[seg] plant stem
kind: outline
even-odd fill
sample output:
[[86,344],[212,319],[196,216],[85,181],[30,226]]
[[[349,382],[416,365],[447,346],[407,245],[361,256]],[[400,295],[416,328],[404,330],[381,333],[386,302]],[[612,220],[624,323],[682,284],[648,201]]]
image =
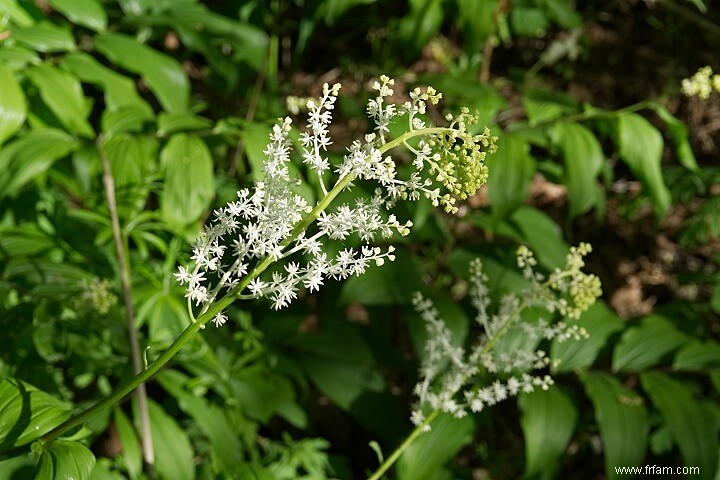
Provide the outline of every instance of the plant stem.
[[418,436],[422,434],[424,429],[436,418],[439,413],[437,410],[430,413],[423,423],[415,427],[413,431],[408,436],[377,469],[367,480],[379,480],[382,476],[399,458]]
[[[114,179],[109,161],[102,147],[102,135],[97,138],[97,149],[103,165],[103,180],[108,207],[111,219],[112,230],[118,262],[121,284],[127,315],[127,327],[134,373],[136,375],[142,372],[143,366],[140,347],[135,324],[130,268],[130,263],[126,253],[126,242],[121,230],[117,208]],[[140,427],[140,437],[144,461],[147,473],[153,478],[154,453],[150,423],[147,394],[145,383],[140,383],[135,393],[138,407]]]
[[489,81],[490,75],[490,69],[495,38],[496,38],[496,32],[498,29],[499,16],[504,13],[509,3],[509,0],[499,0],[493,15],[491,30],[485,41],[483,51],[483,56],[480,76],[480,80],[484,82]]

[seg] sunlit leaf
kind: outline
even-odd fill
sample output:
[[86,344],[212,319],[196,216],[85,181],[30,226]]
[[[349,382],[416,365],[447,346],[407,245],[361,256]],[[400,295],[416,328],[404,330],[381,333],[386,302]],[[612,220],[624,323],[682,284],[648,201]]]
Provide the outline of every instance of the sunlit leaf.
[[63,440],[54,440],[43,445],[41,455],[32,480],[88,480],[93,470],[95,463],[95,458],[92,452],[85,446],[78,442]]
[[76,47],[74,39],[69,29],[59,26],[47,21],[42,21],[29,28],[21,29],[15,29],[12,35],[15,40],[21,44],[37,51],[47,53],[69,51],[75,50]]
[[687,336],[675,328],[673,324],[665,318],[658,315],[651,315],[644,318],[639,326],[629,328],[624,332],[613,353],[613,371],[641,371],[658,363],[664,355],[668,354],[687,341]]
[[104,31],[107,25],[107,15],[103,6],[98,0],[48,0],[49,4],[56,10],[64,15],[74,23],[84,26],[96,31]]
[[25,96],[12,71],[0,61],[0,85],[2,85],[2,92],[0,95],[0,145],[8,138],[15,134],[24,123],[27,115],[27,109]]
[[174,419],[163,410],[156,402],[149,400],[149,410],[153,444],[155,455],[155,468],[158,474],[162,478],[177,480],[195,480],[195,467],[193,463],[194,453],[187,435]]

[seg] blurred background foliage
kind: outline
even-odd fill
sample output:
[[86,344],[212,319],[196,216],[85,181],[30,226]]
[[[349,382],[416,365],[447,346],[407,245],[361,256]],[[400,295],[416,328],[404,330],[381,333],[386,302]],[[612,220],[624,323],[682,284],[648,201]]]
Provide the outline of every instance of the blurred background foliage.
[[[525,0],[264,0],[199,2],[195,0],[0,0],[0,376],[0,452],[28,443],[64,419],[73,408],[88,406],[132,375],[120,278],[102,175],[102,155],[109,161],[117,193],[118,212],[131,270],[135,325],[149,360],[167,347],[189,322],[182,293],[170,276],[209,213],[261,174],[262,154],[273,120],[288,113],[285,97],[318,95],[323,82],[343,82],[331,156],[337,162],[345,146],[366,131],[364,86],[384,72],[406,86],[431,84],[444,93],[443,110],[474,109],[500,139],[498,153],[488,159],[490,182],[452,218],[422,202],[402,208],[416,226],[393,263],[304,297],[287,310],[272,313],[264,302],[236,303],[225,328],[208,328],[148,385],[155,464],[143,469],[137,407],[129,400],[77,431],[74,442],[56,442],[36,460],[26,455],[0,463],[0,479],[59,478],[64,474],[93,479],[362,479],[410,432],[409,407],[425,335],[422,322],[408,304],[416,289],[436,300],[458,343],[469,341],[474,327],[466,297],[468,260],[481,257],[495,296],[524,286],[513,265],[515,247],[527,243],[548,271],[561,264],[570,244],[587,241],[595,246],[588,269],[602,277],[605,297],[578,321],[591,335],[590,340],[548,344],[557,386],[459,420],[442,417],[403,454],[390,478],[403,480],[513,478],[618,478],[614,466],[700,466],[700,478],[717,478],[720,422],[720,166],[720,99],[682,98],[679,81],[716,60],[720,13],[714,0],[611,1]],[[314,199],[320,188],[308,177],[300,193]],[[304,179],[305,168],[298,158],[297,175]]]

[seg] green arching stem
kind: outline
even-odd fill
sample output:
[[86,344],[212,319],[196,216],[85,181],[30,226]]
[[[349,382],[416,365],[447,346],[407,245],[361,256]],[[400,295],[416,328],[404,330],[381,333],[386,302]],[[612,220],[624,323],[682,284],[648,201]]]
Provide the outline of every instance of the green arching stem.
[[[40,441],[46,442],[57,438],[70,430],[83,424],[89,419],[119,402],[126,396],[132,392],[142,383],[147,381],[173,358],[194,336],[206,324],[236,300],[249,283],[263,272],[276,260],[272,256],[265,256],[243,280],[240,284],[214,303],[182,332],[162,354],[142,371],[119,387],[111,394],[92,406],[74,415],[41,437]],[[310,213],[299,222],[293,229],[290,235],[282,242],[281,247],[285,247],[291,243],[318,218],[321,212],[325,210],[341,191],[347,187],[355,178],[355,174],[348,174],[341,178],[329,192],[315,206]],[[408,131],[395,139],[381,146],[378,150],[383,154],[400,145],[408,139],[418,136],[452,133],[453,129],[446,127],[435,127]]]

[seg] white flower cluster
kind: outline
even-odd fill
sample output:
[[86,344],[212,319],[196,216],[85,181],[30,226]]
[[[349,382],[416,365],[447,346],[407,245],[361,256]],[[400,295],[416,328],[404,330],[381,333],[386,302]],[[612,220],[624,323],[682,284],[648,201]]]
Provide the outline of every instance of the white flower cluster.
[[[481,135],[470,135],[465,124],[473,119],[466,110],[447,127],[428,126],[418,117],[426,112],[427,102],[437,103],[441,95],[431,88],[424,91],[417,89],[410,94],[411,100],[400,106],[389,103],[394,81],[384,76],[372,86],[378,95],[368,103],[368,114],[375,124],[375,132],[352,144],[340,165],[334,168],[338,180],[329,189],[325,183],[332,166],[325,152],[331,144],[329,129],[340,86],[325,84],[321,98],[307,101],[308,123],[300,138],[303,162],[317,175],[323,195],[314,206],[292,189],[299,180],[290,175],[292,124],[290,118],[281,119],[274,127],[265,153],[264,180],[238,192],[238,199],[215,211],[213,221],[199,237],[193,248],[193,267],[180,267],[175,276],[181,284],[187,284],[188,308],[198,307],[203,315],[219,297],[246,298],[269,297],[275,309],[286,307],[297,297],[301,287],[313,291],[319,289],[327,278],[340,279],[362,274],[370,264],[381,266],[385,261],[394,259],[393,247],[382,248],[373,244],[380,238],[408,234],[411,222],[401,222],[389,211],[399,199],[416,200],[423,196],[453,212],[456,195],[462,199],[474,192],[486,180],[485,151],[494,151],[494,138],[487,131]],[[356,179],[375,181],[378,185],[371,198],[331,207],[332,200]],[[387,153],[397,146],[404,146],[415,153],[415,171],[405,180],[398,176],[395,162]],[[347,248],[330,257],[323,250],[323,239],[344,240],[354,235],[364,243],[358,248]],[[399,115],[408,116],[408,130],[396,139],[389,140],[389,122]],[[227,317],[219,312],[212,321],[218,326],[225,324]]]
[[717,74],[713,75],[713,71],[710,66],[701,67],[692,77],[681,80],[681,89],[683,94],[689,97],[693,96],[697,96],[701,99],[705,100],[712,94],[713,90],[720,92],[720,75]]
[[[585,329],[576,325],[570,326],[563,321],[551,323],[544,319],[531,323],[522,321],[522,312],[530,307],[542,307],[551,313],[556,311],[565,316],[574,316],[587,309],[601,293],[593,275],[588,275],[580,271],[584,264],[582,257],[591,251],[588,245],[582,244],[568,255],[566,269],[554,271],[546,282],[541,274],[532,270],[537,261],[527,247],[519,247],[517,255],[518,263],[532,284],[528,291],[503,295],[495,312],[491,314],[491,302],[487,286],[488,278],[483,271],[481,260],[474,260],[470,267],[471,279],[470,298],[478,313],[475,319],[483,333],[468,352],[461,346],[453,346],[451,334],[431,301],[417,292],[412,302],[426,324],[427,338],[424,355],[419,374],[420,378],[414,391],[418,401],[411,415],[412,423],[430,428],[426,421],[428,411],[440,411],[452,414],[459,418],[467,415],[468,411],[476,412],[522,392],[529,393],[537,388],[546,389],[554,382],[548,375],[535,376],[527,372],[546,368],[550,362],[545,351],[536,349],[507,351],[495,348],[502,337],[512,330],[520,331],[536,346],[542,339],[564,341],[570,338],[588,338]],[[487,385],[487,377],[502,376]]]

